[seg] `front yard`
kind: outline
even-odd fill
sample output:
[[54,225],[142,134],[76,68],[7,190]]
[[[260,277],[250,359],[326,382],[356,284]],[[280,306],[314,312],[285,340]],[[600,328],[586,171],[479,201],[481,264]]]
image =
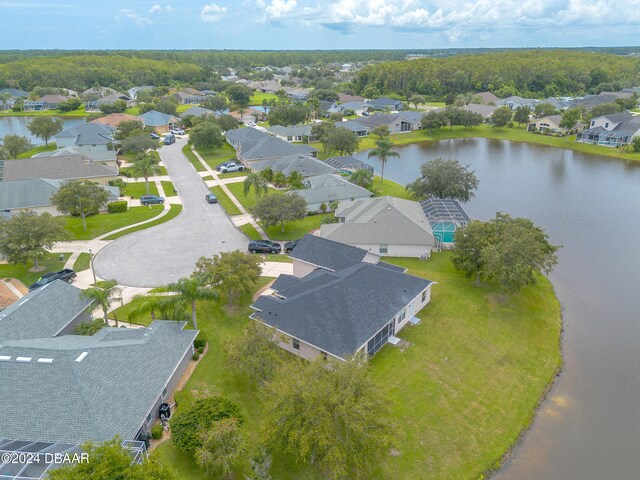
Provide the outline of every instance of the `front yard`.
[[110,231],[150,219],[160,214],[163,209],[163,205],[151,205],[149,206],[131,207],[127,212],[117,213],[106,213],[90,216],[86,218],[87,230],[83,230],[82,218],[78,217],[65,217],[66,221],[66,229],[71,235],[73,240],[85,240],[94,238]]
[[[39,260],[40,267],[44,267],[43,271],[35,272],[28,271],[33,267],[33,261],[30,260],[27,265],[21,264],[4,264],[0,263],[0,278],[15,278],[23,282],[27,287],[32,283],[39,279],[44,273],[55,272],[63,269],[66,261],[71,254],[69,253],[49,253],[43,258]],[[59,260],[61,256],[64,260]]]
[[[398,424],[399,432],[394,448],[396,452],[384,459],[375,479],[411,480],[427,478],[436,480],[475,479],[498,464],[503,454],[514,444],[522,430],[528,426],[541,395],[553,377],[561,362],[559,343],[561,322],[559,305],[549,282],[544,279],[503,304],[497,301],[496,293],[492,288],[476,286],[451,266],[448,253],[439,253],[427,261],[408,259],[386,259],[392,263],[408,267],[410,273],[436,281],[431,302],[420,314],[421,325],[407,327],[397,335],[411,344],[405,351],[386,345],[371,361],[374,376],[383,388],[394,415],[390,420]],[[259,392],[227,365],[226,343],[241,334],[248,321],[250,299],[246,298],[241,307],[227,308],[214,303],[199,302],[198,307],[199,326],[208,336],[209,350],[177,398],[181,405],[208,395],[223,395],[239,405],[245,418],[243,428],[247,434],[252,454],[258,446],[263,413]],[[177,450],[168,440],[154,451],[153,456],[174,469],[179,479],[209,478],[207,474],[198,468],[190,456]],[[313,468],[293,464],[285,457],[275,452],[271,475],[279,480],[321,480],[325,478]],[[249,470],[246,462],[236,473],[235,478],[242,478]]]

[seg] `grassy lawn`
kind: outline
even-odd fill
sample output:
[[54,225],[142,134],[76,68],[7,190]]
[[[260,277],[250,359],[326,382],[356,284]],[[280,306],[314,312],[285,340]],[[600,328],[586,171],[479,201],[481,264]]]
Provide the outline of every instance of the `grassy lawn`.
[[277,99],[278,98],[275,94],[265,93],[259,91],[255,91],[252,96],[250,100],[249,104],[253,106],[262,106],[262,104],[263,100]]
[[161,184],[166,196],[173,196],[174,194],[174,186],[172,182],[170,181],[161,181]]
[[239,227],[240,230],[244,233],[252,240],[258,240],[262,239],[260,233],[256,230],[254,226],[249,223],[248,223]]
[[223,162],[233,160],[236,158],[235,151],[229,144],[225,143],[221,148],[211,150],[199,149],[198,152],[205,161],[209,166],[210,168],[215,169],[217,165]]
[[207,170],[206,169],[195,155],[191,150],[191,146],[187,143],[182,149],[182,151],[190,162],[198,172]]
[[42,145],[38,146],[19,154],[17,158],[29,158],[39,153],[56,150],[57,148],[56,142],[50,140],[48,146]]
[[[139,198],[144,195],[147,195],[146,186],[146,182],[142,181],[143,182],[131,182],[126,184],[126,188],[124,194],[133,198]],[[159,195],[157,187],[152,179],[149,179],[149,195]]]
[[[37,272],[32,272],[28,271],[34,266],[32,260],[27,264],[0,264],[0,278],[15,278],[21,281],[27,286],[39,279],[45,273],[58,271],[63,269],[66,261],[72,253],[52,253],[39,260],[40,267],[44,267],[44,270]],[[59,258],[62,254],[64,260],[60,261]]]
[[270,239],[275,240],[295,240],[301,238],[312,230],[319,228],[323,219],[333,217],[333,213],[326,213],[311,216],[307,216],[302,220],[293,222],[285,223],[285,233],[281,232],[281,226],[278,225],[264,229]]
[[289,263],[293,263],[293,259],[286,254],[261,254],[265,261],[274,262]]
[[134,107],[127,108],[124,112],[125,114],[137,116],[138,115],[140,115],[140,109],[138,106],[134,106]]
[[86,270],[90,268],[90,264],[91,256],[89,253],[83,252],[78,257],[74,263],[73,268],[76,272]]
[[[116,233],[105,238],[107,240],[113,240],[125,235],[141,230],[143,230],[166,222],[174,218],[181,213],[182,209],[182,205],[178,204],[172,204],[168,213],[162,217],[158,219],[142,225],[125,230],[121,232]],[[148,208],[146,207],[138,207],[141,208]]]
[[[257,202],[253,189],[249,191],[246,197],[244,194],[244,187],[242,182],[227,184],[226,185],[229,189],[248,212]],[[281,194],[282,191],[269,187],[268,194]]]
[[73,240],[82,240],[91,239],[110,231],[153,218],[160,213],[164,208],[160,205],[151,205],[149,206],[131,207],[127,212],[117,213],[108,213],[91,216],[86,218],[87,230],[83,231],[82,219],[79,217],[66,217],[66,230],[71,233]]
[[215,194],[217,198],[219,203],[228,215],[239,215],[242,213],[225,192],[220,186],[212,186],[210,190]]
[[226,173],[221,173],[218,175],[220,179],[229,178],[234,178],[247,176],[249,172],[245,170],[245,171],[232,172]]
[[68,112],[64,112],[60,110],[27,111],[14,112],[12,110],[0,112],[0,116],[5,117],[12,117],[35,116],[50,116],[76,118],[85,117],[89,116],[89,113],[85,111],[83,104],[78,109]]
[[[122,153],[117,156],[121,159],[123,159],[129,163],[132,163],[137,159],[138,155],[137,153],[129,152],[127,153]],[[160,161],[160,157],[158,151],[156,150],[152,150],[148,152],[151,158]]]
[[[114,314],[120,321],[129,321],[128,316],[143,300],[135,298],[130,302],[110,312],[109,317],[112,318]],[[147,314],[137,319],[132,323],[148,326],[152,321],[150,313]],[[151,293],[168,291],[166,287],[161,287],[150,290]]]
[[[421,325],[407,327],[397,334],[411,344],[405,351],[386,345],[371,361],[374,378],[379,382],[392,409],[399,432],[395,446],[400,455],[386,457],[381,468],[372,478],[402,480],[424,479],[443,480],[480,478],[483,473],[495,466],[529,423],[540,396],[553,377],[561,361],[559,343],[561,322],[559,305],[549,282],[545,279],[504,303],[497,302],[494,289],[477,286],[451,267],[448,253],[440,253],[427,262],[411,259],[386,259],[409,268],[409,272],[438,282],[433,291],[431,303],[419,314]],[[212,303],[198,303],[199,326],[207,333],[210,350],[178,396],[183,404],[204,396],[221,394],[239,405],[245,418],[243,428],[247,434],[250,452],[256,448],[263,418],[259,392],[227,366],[226,342],[242,333],[250,311],[248,298],[241,308],[228,309]],[[169,440],[152,453],[159,460],[175,469],[179,479],[209,478],[206,473],[198,469],[190,456],[178,451]],[[286,457],[275,452],[271,475],[279,480],[309,479],[318,480],[325,478],[314,469],[290,463]],[[242,478],[247,466],[243,464],[234,478]]]
[[385,179],[383,181],[381,185],[380,180],[380,176],[374,176],[374,182],[370,190],[374,191],[375,196],[392,196],[405,199],[412,200],[416,200],[413,198],[409,194],[403,186],[395,182]]

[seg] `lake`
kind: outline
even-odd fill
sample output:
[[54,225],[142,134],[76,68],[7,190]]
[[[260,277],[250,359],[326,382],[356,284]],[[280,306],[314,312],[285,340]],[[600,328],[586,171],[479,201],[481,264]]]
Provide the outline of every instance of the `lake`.
[[[529,431],[510,459],[494,478],[502,480],[568,480],[637,479],[640,471],[640,308],[640,162],[630,162],[537,145],[486,139],[459,139],[430,143],[415,144],[396,148],[401,156],[387,161],[385,177],[403,184],[413,181],[418,176],[421,163],[437,157],[455,158],[475,170],[480,182],[475,198],[465,206],[471,216],[480,219],[492,218],[497,210],[530,218],[549,233],[552,243],[561,244],[558,264],[550,276],[562,305],[564,324],[563,352],[565,361],[562,373],[537,415]],[[363,152],[355,156],[373,165],[379,175],[379,161]]]
[[[35,145],[45,144],[43,141],[31,135],[27,127],[28,123],[35,117],[27,116],[23,116],[19,117],[0,117],[0,144],[2,143],[2,139],[5,135],[14,134],[25,136]],[[86,121],[86,118],[77,118],[57,117],[63,119],[65,129]]]

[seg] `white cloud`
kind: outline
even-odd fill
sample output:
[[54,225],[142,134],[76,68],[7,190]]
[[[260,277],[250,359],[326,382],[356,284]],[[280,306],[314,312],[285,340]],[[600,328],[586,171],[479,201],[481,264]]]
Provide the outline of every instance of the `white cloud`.
[[140,27],[153,24],[153,23],[150,19],[143,17],[136,12],[132,10],[126,9],[121,9],[118,13],[117,20],[121,21],[126,20],[131,22]]
[[216,22],[222,19],[226,15],[228,10],[227,7],[222,6],[212,3],[212,4],[204,6],[201,12],[201,20],[208,22]]
[[150,8],[149,13],[155,14],[156,13],[163,13],[161,12],[169,13],[173,11],[173,7],[170,5],[162,6],[158,4],[155,4]]
[[294,12],[297,6],[297,0],[272,0],[268,5],[262,0],[258,0],[257,6],[265,8],[265,16],[270,19],[279,19],[288,16]]

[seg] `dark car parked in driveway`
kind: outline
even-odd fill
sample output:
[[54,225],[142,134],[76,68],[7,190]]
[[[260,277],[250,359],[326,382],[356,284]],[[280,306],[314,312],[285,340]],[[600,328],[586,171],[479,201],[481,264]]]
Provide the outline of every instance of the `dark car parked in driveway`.
[[145,195],[140,197],[140,203],[145,206],[147,205],[154,204],[160,204],[164,203],[165,198],[153,195]]
[[212,193],[205,195],[205,197],[206,201],[210,204],[213,204],[218,203],[218,200],[216,196]]
[[74,278],[77,276],[74,270],[70,269],[66,269],[56,272],[52,272],[45,274],[39,279],[28,287],[30,291],[37,289],[46,285],[58,279],[64,281],[68,283],[72,283]]
[[150,133],[150,138],[155,140],[159,140],[161,137],[157,133],[153,132]]
[[283,246],[285,253],[290,253],[296,246],[298,241],[300,241],[299,239],[297,240],[289,241],[285,242]]
[[249,241],[248,251],[252,253],[270,253],[275,254],[280,253],[281,249],[281,245],[275,242],[267,240],[259,240],[255,241]]

